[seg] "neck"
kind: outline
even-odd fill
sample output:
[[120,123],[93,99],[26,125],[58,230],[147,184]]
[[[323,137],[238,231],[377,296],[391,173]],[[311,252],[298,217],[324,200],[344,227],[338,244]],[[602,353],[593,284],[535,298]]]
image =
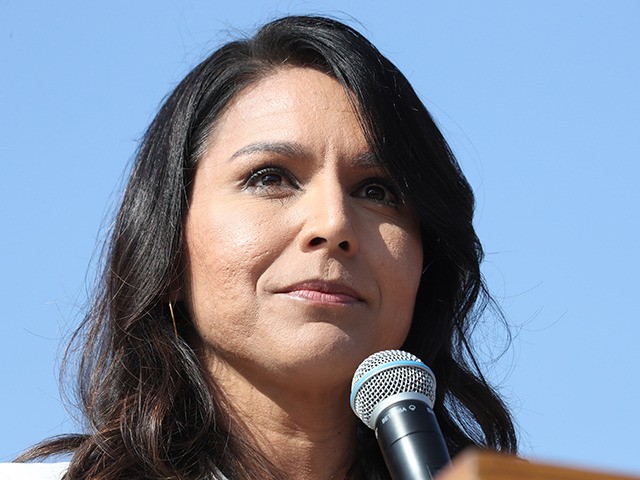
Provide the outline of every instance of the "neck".
[[[327,421],[330,415],[321,416],[327,422],[311,422],[306,418],[296,422],[290,413],[278,412],[272,417],[254,426],[260,434],[255,436],[257,442],[264,453],[284,475],[288,479],[322,480],[333,479],[344,480],[355,458],[357,446],[355,421],[333,423]],[[307,415],[316,415],[317,412],[310,411]]]
[[213,376],[224,392],[227,401],[232,407],[231,433],[233,434],[233,423],[242,419],[242,429],[250,435],[249,441],[271,462],[286,479],[314,480],[345,479],[354,461],[357,450],[357,419],[350,409],[348,401],[349,385],[337,385],[331,388],[301,388],[293,382],[287,385],[278,385],[249,381],[227,365],[217,364]]

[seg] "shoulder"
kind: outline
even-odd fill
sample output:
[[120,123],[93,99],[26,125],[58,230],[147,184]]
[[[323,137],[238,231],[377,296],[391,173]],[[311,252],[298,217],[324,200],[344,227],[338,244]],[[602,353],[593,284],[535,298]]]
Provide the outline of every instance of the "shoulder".
[[68,467],[68,462],[60,463],[0,463],[0,480],[60,480],[62,476],[66,471]]
[[[0,463],[0,480],[60,480],[69,467],[69,462],[62,462],[58,463]],[[214,474],[217,480],[229,480],[217,468]]]

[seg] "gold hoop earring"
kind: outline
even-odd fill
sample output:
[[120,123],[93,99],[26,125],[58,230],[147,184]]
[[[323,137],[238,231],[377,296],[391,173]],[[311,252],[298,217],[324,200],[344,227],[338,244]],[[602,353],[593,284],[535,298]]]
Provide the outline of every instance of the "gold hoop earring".
[[177,326],[174,314],[173,305],[172,307],[172,302],[169,302],[168,304],[172,321],[174,332],[175,336],[178,337]]

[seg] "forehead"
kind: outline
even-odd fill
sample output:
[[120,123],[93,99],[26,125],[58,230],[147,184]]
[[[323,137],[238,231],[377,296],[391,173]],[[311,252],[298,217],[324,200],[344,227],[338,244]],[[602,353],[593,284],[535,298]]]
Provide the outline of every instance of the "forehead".
[[238,93],[225,108],[216,122],[210,134],[207,149],[220,147],[224,144],[239,142],[261,142],[279,140],[292,140],[303,141],[309,145],[320,142],[330,145],[337,142],[346,143],[355,149],[368,149],[362,127],[351,100],[338,80],[311,68],[290,67],[277,70]]
[[355,112],[344,88],[335,78],[312,68],[294,67],[285,67],[276,70],[244,89],[232,99],[226,109],[225,114],[232,110],[249,108],[253,110],[260,107],[290,109],[302,106],[317,109],[329,109],[345,112],[351,114]]

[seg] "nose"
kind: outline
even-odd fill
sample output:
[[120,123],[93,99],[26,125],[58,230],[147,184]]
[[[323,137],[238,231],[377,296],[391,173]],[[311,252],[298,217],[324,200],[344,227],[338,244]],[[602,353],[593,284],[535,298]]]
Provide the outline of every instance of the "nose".
[[326,249],[332,253],[339,253],[350,256],[354,255],[358,248],[352,208],[349,203],[349,195],[338,185],[324,185],[309,189],[301,206],[302,210],[303,222],[300,241],[303,251],[311,251],[321,249]]

